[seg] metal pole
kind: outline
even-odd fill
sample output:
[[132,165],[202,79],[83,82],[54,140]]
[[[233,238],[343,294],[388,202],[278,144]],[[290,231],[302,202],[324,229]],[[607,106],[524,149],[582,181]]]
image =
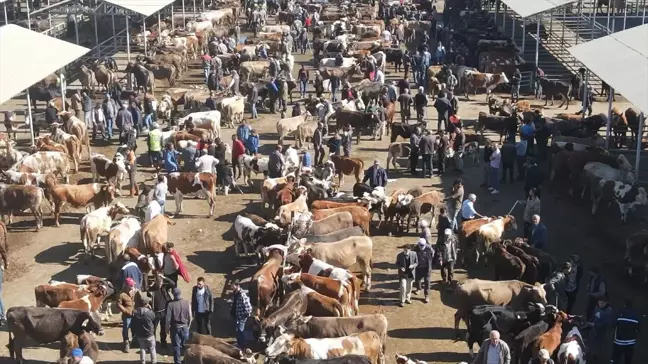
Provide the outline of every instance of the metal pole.
[[[537,21],[536,38],[535,59],[535,67],[537,71],[539,59],[539,49],[540,29],[540,24],[542,20],[542,14],[539,14],[538,17]],[[533,72],[532,75],[532,85],[535,85],[535,83],[537,72]]]
[[561,48],[565,49],[564,48],[564,42],[565,28],[566,26],[564,22],[564,19],[566,19],[566,7],[563,7],[563,23],[561,27],[562,28],[561,37]]
[[[127,62],[129,65],[131,61],[130,46],[130,36],[129,21],[129,17],[127,14],[125,18],[126,19],[125,23],[126,33],[126,37],[127,57]],[[132,87],[132,72],[128,72],[128,87]]]
[[112,20],[112,28],[113,42],[115,50],[114,52],[117,53],[117,47],[118,47],[117,43],[116,34],[115,17],[114,12],[111,16]]
[[31,101],[29,93],[29,90],[26,90],[27,108],[28,115],[26,116],[28,117],[30,122],[29,125],[30,129],[31,145],[35,144],[33,126],[34,122],[32,114],[32,108]]
[[589,74],[589,70],[586,69],[584,77],[583,87],[583,91],[581,95],[582,99],[582,116],[584,119],[586,110],[585,106],[587,101],[588,83]]
[[76,9],[75,7],[75,12],[74,16],[75,22],[74,21],[75,32],[76,44],[79,45],[79,40],[78,23],[79,20],[76,13]]
[[3,2],[3,7],[4,15],[5,25],[8,25],[8,18],[7,11],[6,2]]
[[[596,12],[592,11],[590,13],[590,40],[593,40],[594,36],[594,31],[596,19],[595,17],[595,13]],[[594,0],[592,0],[592,6],[594,7],[595,5]]]
[[[28,3],[27,10],[27,15],[28,29],[31,30],[31,10]],[[14,13],[15,15],[15,10]]]
[[505,6],[502,15],[503,15],[502,18],[503,18],[502,23],[502,31],[505,35],[506,25],[506,20],[507,10]]
[[96,57],[99,58],[101,54],[100,50],[98,33],[97,18],[96,14],[97,13],[93,14],[94,22],[94,30],[96,49]]
[[[52,27],[52,23],[51,12],[48,12],[49,29],[53,28]],[[47,1],[47,5],[49,8],[50,4],[50,0]],[[6,12],[6,7],[5,10]]]
[[627,4],[625,4],[624,9],[623,27],[623,31],[624,30],[626,29],[627,15]]
[[61,72],[59,76],[59,79],[61,94],[62,107],[65,111],[65,107],[66,87],[66,78],[63,72]]
[[516,15],[517,14],[513,13],[512,18],[512,34],[511,38],[515,44],[515,25]]
[[194,12],[193,17],[195,18],[197,17],[197,13],[196,0],[193,0],[193,14]]
[[204,13],[205,9],[205,0],[202,0],[202,10]]
[[522,26],[523,30],[522,41],[522,55],[524,58],[525,44],[525,40],[527,31],[526,30],[526,18],[522,18]]
[[148,56],[147,51],[147,47],[148,39],[146,35],[146,17],[142,15],[142,19],[143,25],[142,24],[143,32],[144,51],[144,55],[147,56]]
[[158,41],[162,40],[161,39],[161,32],[162,34],[161,25],[161,14],[159,10],[158,13]]
[[170,8],[171,8],[171,22],[172,28],[170,29],[174,30],[175,28],[174,14],[174,10],[173,3]]
[[645,114],[642,112],[639,119],[639,124],[637,136],[637,140],[635,160],[635,167],[636,179],[639,180],[639,173],[640,155],[642,147],[642,135],[645,122]]
[[608,10],[607,15],[607,22],[606,26],[608,30],[608,33],[610,33],[610,18],[609,5],[607,9]]
[[644,1],[643,11],[642,18],[642,24],[645,24],[646,12],[647,4],[646,6],[646,1]]
[[616,31],[616,17],[615,15],[612,19],[612,28],[611,33],[615,33]]
[[185,13],[185,0],[182,0],[182,20],[183,18],[182,28],[185,28],[186,24]]
[[608,101],[608,118],[607,122],[606,135],[605,148],[609,150],[609,144],[611,133],[612,108],[613,100],[614,90],[611,86],[609,90]]

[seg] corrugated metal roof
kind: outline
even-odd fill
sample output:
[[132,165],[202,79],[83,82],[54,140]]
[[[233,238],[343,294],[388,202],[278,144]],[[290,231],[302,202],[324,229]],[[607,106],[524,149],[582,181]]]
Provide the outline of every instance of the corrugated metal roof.
[[525,18],[546,12],[559,7],[577,2],[577,0],[503,0],[501,1],[521,17]]
[[44,78],[87,53],[89,49],[11,24],[0,28],[0,105]]
[[168,5],[172,4],[175,0],[102,0],[103,2],[117,6],[143,15],[147,17],[154,14]]
[[648,23],[600,38],[569,48],[569,52],[595,74],[622,95],[631,103],[645,113],[648,113]]

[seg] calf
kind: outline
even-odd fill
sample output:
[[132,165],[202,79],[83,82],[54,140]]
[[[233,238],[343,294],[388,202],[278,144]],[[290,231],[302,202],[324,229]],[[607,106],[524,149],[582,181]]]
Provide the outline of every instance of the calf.
[[492,247],[492,256],[495,274],[495,280],[517,280],[521,279],[526,269],[526,266],[521,259],[507,252],[506,248],[499,242],[495,242]]
[[362,355],[366,355],[372,364],[382,363],[383,355],[382,345],[379,336],[374,332],[364,332],[362,333],[338,338],[316,339],[303,339],[297,338],[292,334],[283,334],[274,340],[266,349],[265,354],[269,357],[273,358],[283,353],[302,359],[329,359],[335,357],[339,357],[351,354]]
[[318,209],[320,210],[337,208],[349,206],[357,206],[366,208],[367,206],[366,202],[361,201],[355,202],[339,202],[323,200],[317,200],[319,201],[314,201],[311,207],[313,209]]
[[386,165],[386,169],[389,170],[391,164],[397,172],[399,168],[395,162],[400,158],[409,158],[411,151],[411,147],[409,142],[392,142],[388,148],[388,153]]
[[265,208],[266,204],[270,207],[274,206],[277,192],[281,190],[285,186],[288,181],[289,175],[284,177],[274,178],[266,178],[263,182],[261,188],[261,193],[262,207]]
[[344,308],[338,300],[334,298],[328,297],[306,286],[302,283],[298,281],[296,284],[297,287],[307,299],[307,308],[305,314],[320,317],[340,317],[344,316],[345,312]]
[[549,80],[543,76],[539,81],[542,89],[542,91],[545,95],[545,106],[547,106],[549,98],[551,98],[551,106],[555,105],[554,104],[554,96],[561,96],[562,102],[559,107],[560,109],[566,102],[566,109],[568,109],[569,105],[571,90],[571,84],[566,82]]
[[417,233],[418,233],[419,224],[421,215],[423,215],[430,212],[432,217],[432,225],[434,225],[434,219],[436,215],[436,208],[443,204],[444,194],[439,191],[431,191],[418,196],[420,197],[415,197],[409,205],[409,211],[407,221],[407,231],[409,231],[412,218],[416,218],[415,228]]
[[307,200],[307,189],[303,186],[299,186],[297,189],[297,193],[299,196],[292,202],[279,207],[275,219],[279,224],[283,226],[287,225],[291,222],[292,218],[292,213],[303,213],[308,211]]
[[48,187],[48,191],[50,202],[54,207],[54,217],[57,228],[60,225],[60,215],[62,207],[67,203],[75,208],[86,207],[86,211],[89,212],[91,207],[98,209],[111,203],[114,198],[115,188],[113,184],[104,184],[92,183],[94,184],[76,185],[61,184],[53,186],[49,183]]
[[378,334],[383,344],[383,350],[386,343],[388,324],[387,318],[381,314],[371,314],[352,317],[323,317],[301,316],[287,323],[284,328],[281,328],[282,334],[287,331],[294,334],[298,337],[305,338],[330,338],[341,337],[364,332],[372,331]]
[[264,252],[268,257],[263,266],[253,275],[251,282],[254,288],[253,292],[256,292],[254,316],[258,319],[263,318],[267,310],[273,302],[278,299],[277,291],[278,287],[277,285],[281,274],[281,267],[286,251],[285,245],[274,245],[264,249]]
[[538,352],[542,349],[546,349],[549,353],[550,356],[552,356],[555,350],[559,347],[561,343],[562,327],[563,322],[568,322],[568,315],[561,311],[558,315],[552,327],[545,333],[539,336],[535,341],[532,347],[532,354],[534,358],[538,357]]
[[136,248],[139,243],[141,231],[141,226],[139,220],[131,216],[127,216],[119,221],[110,228],[108,235],[108,240],[105,246],[105,258],[108,264],[111,265],[117,261],[117,260],[128,247]]
[[139,243],[137,249],[143,254],[151,254],[156,255],[158,259],[155,260],[156,266],[160,267],[162,266],[161,255],[163,252],[163,247],[168,240],[168,225],[175,225],[175,223],[166,216],[162,214],[155,216],[152,220],[142,225]]
[[255,364],[257,355],[252,354],[251,350],[247,349],[243,352],[237,347],[228,343],[221,339],[209,335],[205,335],[197,333],[193,333],[186,343],[188,345],[196,345],[207,346],[217,350],[222,353],[232,358],[252,364]]
[[[61,340],[60,351],[60,355],[61,361],[71,356],[71,351],[76,348],[81,348],[83,352],[83,356],[87,356],[92,359],[95,364],[98,357],[99,350],[98,345],[93,335],[85,331],[84,330],[80,336],[73,333],[69,333]],[[69,363],[66,359],[64,362]]]
[[483,73],[472,71],[466,71],[463,76],[464,93],[467,100],[469,100],[468,94],[471,90],[476,96],[476,91],[479,89],[486,89],[487,97],[493,89],[494,89],[500,84],[505,84],[510,82],[504,73],[498,74]]
[[266,342],[267,335],[274,337],[277,329],[291,320],[302,316],[306,312],[308,305],[307,297],[298,289],[287,294],[279,306],[268,317],[262,318],[256,318],[256,323],[260,332],[259,339],[262,342]]
[[213,216],[216,192],[215,194],[216,179],[215,175],[211,173],[174,172],[169,174],[167,177],[168,189],[169,193],[173,194],[175,198],[176,208],[176,215],[182,212],[183,207],[182,202],[183,198],[183,194],[195,193],[201,191],[206,194],[209,206],[209,217]]
[[26,157],[12,167],[11,170],[21,172],[47,174],[55,174],[64,179],[65,184],[69,182],[68,174],[70,169],[68,156],[64,153],[60,152],[44,151],[46,152],[37,152]]
[[44,191],[41,188],[29,185],[25,186],[19,185],[7,185],[3,183],[0,183],[0,213],[4,222],[5,216],[9,214],[9,224],[12,224],[12,219],[14,211],[23,211],[29,209],[33,214],[35,218],[36,228],[37,232],[43,225],[43,217],[41,207],[44,195]]
[[97,288],[93,292],[87,293],[83,296],[75,300],[61,302],[58,307],[63,308],[68,308],[82,310],[82,311],[97,312],[101,307],[105,299],[115,293],[112,283],[107,281],[103,284],[97,285]]
[[190,344],[186,346],[183,363],[188,364],[203,364],[207,363],[214,364],[243,364],[244,362],[231,357],[210,346],[202,345]]
[[361,227],[356,226],[347,228],[327,234],[319,235],[308,235],[304,236],[306,242],[315,243],[327,243],[336,242],[345,239],[349,237],[359,236],[363,236],[365,235]]
[[80,226],[80,230],[81,240],[84,246],[84,250],[86,254],[90,253],[94,258],[94,250],[100,243],[101,236],[108,233],[114,219],[116,218],[117,214],[128,214],[129,210],[122,203],[118,202],[115,204],[110,206],[102,207],[87,214],[81,219]]
[[501,241],[504,232],[510,230],[517,230],[517,225],[515,219],[511,214],[503,217],[499,217],[479,227],[476,233],[476,263],[478,262],[480,256],[491,251],[491,245],[495,242]]
[[[74,171],[78,172],[79,165],[82,148],[82,143],[76,135],[68,134],[61,130],[51,136],[44,136],[36,143],[40,150],[64,151],[74,163]],[[48,149],[48,147],[52,147],[52,149]]]
[[342,282],[351,289],[355,302],[353,302],[353,308],[358,307],[359,295],[361,287],[361,281],[352,273],[349,270],[336,267],[319,259],[314,258],[308,250],[306,252],[298,255],[296,265],[301,268],[301,271],[315,276],[320,276],[327,277],[338,280]]
[[280,354],[275,360],[276,363],[281,364],[371,364],[370,360],[367,356],[361,355],[346,355],[329,359],[298,359],[294,357],[288,356],[284,354]]
[[1,174],[6,178],[6,182],[12,184],[25,185],[29,185],[43,187],[46,183],[46,179],[49,178],[55,179],[55,176],[37,173],[19,172],[10,170],[4,171],[0,170],[0,174]]
[[355,300],[352,294],[352,287],[347,283],[337,280],[325,277],[316,276],[305,273],[294,273],[282,276],[282,281],[286,284],[294,284],[300,282],[307,287],[312,289],[325,296],[338,299],[345,309],[346,308],[344,316],[352,316],[358,313],[358,307],[354,307]]
[[116,188],[116,193],[121,197],[121,189],[122,183],[127,173],[124,155],[117,153],[112,161],[100,154],[95,154],[91,156],[90,161],[91,170],[93,177],[93,182],[99,182],[99,176],[104,177],[108,183],[114,184]]
[[621,221],[625,222],[628,214],[635,206],[648,205],[648,195],[644,187],[641,187],[636,184],[631,185],[618,181],[602,179],[598,179],[597,185],[593,186],[591,190],[592,204],[592,215],[596,214],[598,206],[601,200],[609,205],[615,201],[619,208]]
[[546,281],[554,271],[554,267],[556,267],[556,261],[552,256],[545,252],[529,245],[521,238],[516,238],[512,245],[520,249],[527,254],[537,259],[539,263],[538,273],[538,277],[537,281],[542,282]]
[[477,123],[475,128],[475,132],[480,132],[483,138],[483,133],[485,129],[491,130],[499,133],[500,137],[500,144],[504,136],[511,130],[516,130],[518,125],[518,118],[517,114],[510,116],[499,116],[489,115],[484,112],[479,112]]
[[88,294],[93,292],[97,289],[98,285],[79,285],[62,282],[57,282],[53,284],[45,284],[36,286],[34,290],[37,307],[58,307],[61,302],[76,300]]
[[371,215],[367,208],[356,206],[347,206],[345,207],[334,208],[328,209],[319,210],[317,209],[313,210],[313,216],[312,214],[314,220],[320,220],[337,213],[344,212],[349,212],[352,217],[354,226],[360,226],[363,230],[366,235],[370,237],[370,227]]
[[525,266],[524,272],[520,280],[530,284],[535,284],[538,280],[538,270],[540,266],[540,262],[537,258],[526,253],[521,249],[515,246],[511,245],[506,245],[506,251],[511,254],[519,258]]
[[357,158],[345,157],[337,155],[333,155],[328,158],[333,162],[335,171],[338,176],[339,180],[339,186],[341,187],[344,183],[344,176],[354,174],[356,179],[356,183],[359,183],[361,180],[361,175],[364,170],[364,163],[361,158]]
[[236,254],[240,254],[241,250],[245,253],[255,252],[260,253],[260,247],[267,247],[285,242],[287,238],[287,233],[273,223],[268,223],[264,226],[260,227],[256,226],[250,219],[240,215],[236,217],[233,227],[236,234],[234,241]]
[[280,207],[292,203],[294,198],[295,192],[295,183],[294,179],[289,178],[288,182],[277,192],[274,205],[275,212]]
[[560,347],[559,351],[557,355],[559,363],[574,364],[584,363],[585,350],[586,348],[584,341],[578,327],[573,327],[568,333]]

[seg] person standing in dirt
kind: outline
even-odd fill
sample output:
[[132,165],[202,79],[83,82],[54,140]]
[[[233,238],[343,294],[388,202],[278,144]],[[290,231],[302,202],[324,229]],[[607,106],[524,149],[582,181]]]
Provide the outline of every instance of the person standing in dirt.
[[315,152],[314,157],[314,165],[317,166],[322,164],[325,155],[325,151],[323,143],[323,123],[319,122],[315,131],[312,137],[312,140],[314,147]]
[[420,238],[414,250],[417,256],[418,264],[415,271],[415,276],[416,288],[413,293],[416,295],[421,288],[421,280],[423,281],[424,301],[425,303],[429,303],[430,278],[432,271],[432,264],[434,255],[434,251],[425,239]]
[[[3,279],[4,273],[4,272],[7,266],[7,262],[6,257],[2,256],[2,261],[0,261],[0,327],[2,327],[6,325],[6,317],[5,310],[2,298]],[[6,229],[3,224],[1,228]]]
[[168,241],[164,246],[163,253],[164,251],[163,262],[163,271],[164,275],[172,281],[177,286],[180,265],[176,257],[173,253],[174,249],[174,243]]
[[147,350],[150,354],[151,362],[153,364],[157,362],[156,352],[155,331],[155,315],[151,308],[151,299],[146,296],[141,296],[141,306],[134,310],[131,324],[133,332],[137,339],[140,349],[140,359],[141,363],[146,363],[145,357]]
[[230,316],[235,319],[235,328],[237,345],[240,350],[244,350],[246,346],[245,331],[245,325],[252,311],[252,307],[248,295],[241,289],[239,280],[235,280],[230,284],[233,292],[232,297],[232,302],[230,312]]
[[211,335],[211,330],[210,317],[213,310],[213,297],[210,288],[205,283],[205,279],[202,277],[198,277],[196,286],[193,286],[191,302],[192,311],[196,320],[196,327],[199,334],[203,334]]
[[166,320],[165,324],[171,336],[171,341],[173,348],[174,364],[181,364],[181,354],[186,342],[189,338],[189,327],[191,320],[191,308],[190,303],[182,298],[182,294],[180,289],[176,287],[173,290],[174,299],[167,304],[166,313]]
[[[119,310],[122,315],[122,326],[123,352],[128,354],[130,347],[130,343],[128,331],[131,329],[132,317],[135,305],[135,297],[138,291],[135,287],[135,281],[131,277],[125,279],[125,284],[123,285],[122,292],[119,296],[117,304]],[[135,335],[133,335],[133,339],[135,339]]]
[[457,236],[453,233],[451,229],[444,229],[444,243],[439,244],[440,255],[441,271],[442,282],[448,285],[452,283],[454,275],[454,267],[457,257],[457,251],[458,241]]
[[148,289],[152,297],[152,309],[155,315],[155,319],[154,323],[155,327],[154,332],[157,330],[157,326],[160,325],[160,340],[161,348],[167,349],[167,329],[165,324],[166,320],[166,307],[168,302],[171,301],[170,289],[177,287],[174,282],[160,273],[157,273],[153,285]]
[[412,285],[415,278],[416,270],[418,263],[418,257],[416,253],[410,249],[410,245],[406,244],[396,258],[396,264],[398,268],[398,273],[400,290],[399,294],[400,300],[400,307],[403,307],[405,303],[411,304],[411,297]]

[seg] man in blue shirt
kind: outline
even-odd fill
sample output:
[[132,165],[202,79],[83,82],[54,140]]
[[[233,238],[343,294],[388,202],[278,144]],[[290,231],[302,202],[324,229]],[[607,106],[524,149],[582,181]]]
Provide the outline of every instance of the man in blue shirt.
[[237,128],[237,135],[239,139],[240,140],[245,144],[247,141],[249,137],[251,129],[249,125],[249,124],[248,120],[244,120],[242,124]]
[[178,152],[174,149],[174,145],[172,143],[168,143],[164,152],[164,162],[165,168],[168,173],[179,172],[179,168],[177,158]]
[[369,181],[370,188],[374,188],[380,186],[385,187],[387,183],[387,174],[384,168],[380,167],[380,163],[378,160],[374,160],[374,165],[366,171],[363,180],[364,184],[368,179]]
[[534,139],[535,133],[535,129],[533,123],[528,119],[520,129],[520,133],[521,139],[527,141],[527,147],[526,154],[531,155],[533,151]]
[[525,140],[521,140],[515,144],[516,153],[516,157],[518,172],[518,180],[523,180],[525,175],[525,169],[524,165],[526,161],[527,141]]
[[483,216],[477,212],[474,207],[474,203],[476,202],[476,194],[469,194],[468,198],[463,201],[461,209],[461,216],[462,220],[472,220],[476,218],[482,218]]
[[542,250],[546,250],[547,238],[547,230],[544,224],[540,223],[540,216],[535,214],[532,218],[533,227],[532,228],[530,245],[534,247]]

